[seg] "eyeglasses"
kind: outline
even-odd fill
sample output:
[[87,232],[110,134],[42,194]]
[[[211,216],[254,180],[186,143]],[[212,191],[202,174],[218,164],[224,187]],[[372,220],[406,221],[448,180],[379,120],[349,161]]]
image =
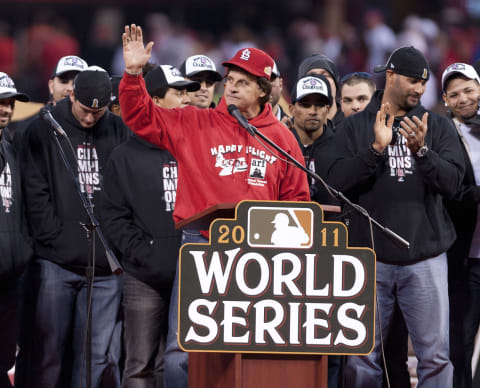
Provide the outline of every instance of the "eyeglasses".
[[341,78],[340,83],[342,83],[342,84],[351,79],[355,77],[358,78],[367,79],[371,79],[373,75],[367,72],[353,72],[351,73],[350,73]]

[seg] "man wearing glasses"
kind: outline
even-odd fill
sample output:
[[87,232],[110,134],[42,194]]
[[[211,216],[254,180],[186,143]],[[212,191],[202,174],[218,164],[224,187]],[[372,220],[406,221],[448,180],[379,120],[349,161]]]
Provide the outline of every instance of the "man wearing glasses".
[[367,105],[370,101],[372,96],[376,89],[376,86],[371,74],[364,72],[355,72],[345,75],[340,82],[340,96],[341,94],[340,102],[343,113],[346,117],[364,110]]

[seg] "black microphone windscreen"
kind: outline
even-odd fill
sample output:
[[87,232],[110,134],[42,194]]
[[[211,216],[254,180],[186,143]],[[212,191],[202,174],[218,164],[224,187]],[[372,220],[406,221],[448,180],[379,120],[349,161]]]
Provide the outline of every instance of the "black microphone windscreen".
[[233,115],[233,112],[238,111],[238,107],[234,104],[229,104],[231,105],[228,105],[227,109],[230,115]]

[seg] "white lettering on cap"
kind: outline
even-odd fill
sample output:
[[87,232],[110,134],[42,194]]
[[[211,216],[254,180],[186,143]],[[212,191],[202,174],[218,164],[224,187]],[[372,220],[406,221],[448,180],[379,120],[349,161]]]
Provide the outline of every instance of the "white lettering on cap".
[[6,73],[0,72],[0,93],[17,93],[13,80],[9,77]]
[[168,85],[171,85],[177,82],[181,82],[186,80],[185,79],[182,75],[180,71],[176,68],[170,65],[162,65],[160,66],[165,76]]
[[250,57],[251,53],[249,49],[244,49],[241,54],[240,59],[243,60],[248,61]]
[[324,81],[318,78],[314,77],[306,77],[298,81],[297,85],[296,96],[296,100],[300,100],[305,96],[311,94],[320,94],[328,98],[328,90],[326,85]]

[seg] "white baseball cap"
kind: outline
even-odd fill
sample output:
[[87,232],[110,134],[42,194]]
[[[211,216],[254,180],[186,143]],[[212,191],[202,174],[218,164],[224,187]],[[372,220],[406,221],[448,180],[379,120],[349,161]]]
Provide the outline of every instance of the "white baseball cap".
[[14,97],[15,99],[23,102],[27,102],[30,100],[29,96],[23,93],[18,92],[12,79],[4,72],[0,72],[0,100]]
[[216,82],[220,81],[222,78],[221,74],[216,70],[216,67],[212,59],[204,55],[194,55],[189,57],[184,61],[180,67],[180,70],[184,77],[190,77],[198,73],[203,72],[208,72],[211,76],[212,80]]
[[330,85],[328,81],[324,75],[316,75],[306,76],[299,79],[293,89],[292,96],[292,103],[299,101],[305,97],[312,94],[318,94],[325,98],[330,106],[331,106],[333,102],[333,98],[331,92]]
[[80,72],[87,69],[89,64],[81,58],[77,56],[72,55],[70,56],[65,56],[60,59],[57,64],[52,74],[52,78],[59,76],[67,72]]
[[476,80],[480,85],[480,80],[479,76],[474,67],[468,64],[464,63],[455,63],[448,66],[445,70],[442,75],[442,89],[445,94],[445,88],[446,82],[449,78],[455,74],[461,74],[467,78],[471,80]]

